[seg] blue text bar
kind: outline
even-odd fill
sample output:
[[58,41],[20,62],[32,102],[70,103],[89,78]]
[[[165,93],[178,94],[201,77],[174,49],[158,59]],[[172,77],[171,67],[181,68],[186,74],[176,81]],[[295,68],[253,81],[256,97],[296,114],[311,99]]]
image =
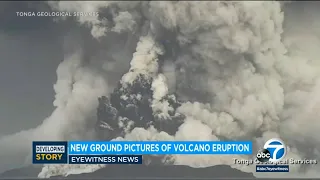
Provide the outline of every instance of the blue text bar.
[[129,155],[135,155],[158,154],[252,154],[252,142],[242,141],[232,141],[228,142],[220,141],[142,141],[110,141],[106,142],[78,141],[72,141],[68,143],[68,150],[69,154],[78,155],[106,155],[110,154]]

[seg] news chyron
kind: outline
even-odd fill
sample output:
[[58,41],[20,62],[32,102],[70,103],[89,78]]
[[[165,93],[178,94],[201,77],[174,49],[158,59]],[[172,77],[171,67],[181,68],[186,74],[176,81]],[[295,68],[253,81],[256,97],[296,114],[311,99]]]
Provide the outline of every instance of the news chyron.
[[142,164],[143,155],[155,155],[178,154],[213,154],[217,155],[228,154],[248,155],[252,154],[252,142],[248,141],[105,141],[107,142],[99,141],[69,141],[67,142],[33,142],[33,163],[38,164],[53,164],[57,163],[62,164]]
[[285,158],[287,154],[287,149],[286,145],[281,139],[277,138],[272,138],[265,143],[263,148],[256,154],[256,158],[253,160],[238,159],[234,159],[234,163],[236,164],[249,165],[253,164],[256,165],[256,172],[289,172],[290,170],[289,164],[290,165],[311,165],[316,164],[318,163],[316,159],[303,159]]

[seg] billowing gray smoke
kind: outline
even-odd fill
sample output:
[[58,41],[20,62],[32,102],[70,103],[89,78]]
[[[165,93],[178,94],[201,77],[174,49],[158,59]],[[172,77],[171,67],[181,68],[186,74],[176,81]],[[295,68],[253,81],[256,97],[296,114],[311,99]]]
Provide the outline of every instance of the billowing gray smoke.
[[[295,27],[306,22],[304,17],[296,15],[295,8],[300,5],[288,3],[283,5],[278,2],[267,1],[263,2],[217,2],[192,1],[184,2],[169,1],[123,2],[64,2],[49,2],[53,10],[65,11],[100,12],[100,17],[83,16],[76,19],[81,25],[89,27],[92,35],[102,46],[105,41],[108,54],[103,60],[84,56],[86,47],[81,47],[62,63],[57,69],[58,80],[55,86],[56,94],[56,109],[50,117],[33,132],[32,140],[52,129],[51,136],[43,139],[65,140],[94,138],[94,132],[91,123],[99,119],[99,136],[107,139],[134,140],[252,140],[259,147],[270,138],[279,137],[285,141],[290,148],[287,156],[299,159],[318,157],[320,148],[317,133],[320,123],[317,119],[318,115],[320,64],[317,58],[319,53],[318,29]],[[235,166],[232,159],[236,156],[192,156],[172,155],[166,163],[182,164],[197,167],[203,167],[221,164],[227,164],[245,171],[253,171],[252,167]],[[38,177],[49,177],[53,175],[88,172],[101,168],[101,165],[49,165],[44,167]],[[298,165],[290,167],[291,176],[317,176],[318,166],[303,169]],[[125,55],[132,51],[132,42],[136,42],[135,51],[130,59]],[[116,40],[121,37],[127,37],[125,44]],[[52,128],[58,120],[60,126]],[[94,116],[98,106],[98,117]],[[314,22],[314,27],[320,27]]]

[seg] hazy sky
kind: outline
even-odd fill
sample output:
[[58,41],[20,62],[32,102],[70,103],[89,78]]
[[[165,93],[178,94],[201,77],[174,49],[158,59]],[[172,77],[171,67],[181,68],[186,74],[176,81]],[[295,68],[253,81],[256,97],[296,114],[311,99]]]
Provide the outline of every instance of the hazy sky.
[[53,109],[52,102],[54,98],[53,84],[56,80],[56,76],[55,72],[58,65],[63,60],[62,47],[62,37],[58,28],[49,17],[16,17],[16,11],[21,11],[24,9],[31,9],[32,7],[27,8],[26,3],[1,2],[0,17],[0,82],[1,86],[0,95],[0,136],[13,133],[24,129],[28,129],[40,124],[45,117],[49,116]]

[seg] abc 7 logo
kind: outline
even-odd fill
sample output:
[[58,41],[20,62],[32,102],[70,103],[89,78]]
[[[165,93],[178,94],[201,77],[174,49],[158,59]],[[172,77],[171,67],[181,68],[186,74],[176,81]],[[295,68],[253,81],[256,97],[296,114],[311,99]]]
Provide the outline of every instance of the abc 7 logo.
[[265,149],[263,149],[259,151],[256,156],[257,160],[261,162],[267,162],[269,161],[271,156],[269,150]]
[[286,149],[285,145],[283,141],[279,139],[274,138],[267,141],[264,146],[264,149],[260,150],[256,156],[257,160],[261,162],[269,162],[267,161],[273,162],[277,162],[284,158],[286,154]]

